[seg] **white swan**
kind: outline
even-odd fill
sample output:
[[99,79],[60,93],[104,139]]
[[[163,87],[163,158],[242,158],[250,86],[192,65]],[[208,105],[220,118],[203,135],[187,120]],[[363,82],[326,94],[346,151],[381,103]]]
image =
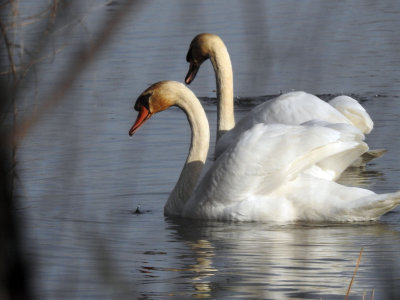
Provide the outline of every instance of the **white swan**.
[[271,123],[294,124],[300,124],[307,121],[315,119],[333,123],[341,123],[350,124],[357,127],[364,133],[369,133],[373,127],[373,122],[368,114],[362,106],[353,98],[346,96],[341,96],[334,99],[329,104],[314,95],[303,92],[292,92],[284,94],[270,101],[260,104],[254,108],[235,125],[233,103],[233,75],[231,63],[228,51],[224,43],[220,37],[216,35],[207,33],[203,33],[196,36],[192,41],[189,48],[186,59],[190,64],[188,73],[185,78],[185,82],[189,84],[193,81],[201,65],[206,59],[210,59],[214,69],[216,78],[218,106],[217,113],[217,142],[215,152],[216,158],[244,131],[250,128],[255,124],[260,123],[273,124]]
[[[199,181],[200,174],[208,153],[210,135],[208,122],[204,110],[195,95],[183,84],[172,81],[165,81],[154,84],[143,92],[136,101],[135,108],[139,113],[135,122],[128,133],[132,136],[152,115],[173,106],[177,106],[185,112],[192,130],[191,144],[185,164],[179,178],[164,207],[165,215],[211,220],[258,221],[294,222],[299,221],[335,221],[339,222],[376,220],[383,214],[400,204],[400,192],[378,195],[371,191],[365,189],[343,186],[331,181],[320,179],[307,175],[303,171],[319,162],[352,149],[366,147],[363,141],[351,140],[350,135],[343,137],[341,131],[315,124],[309,125],[257,124],[239,136],[237,140],[215,161]],[[338,126],[349,126],[342,124]]]

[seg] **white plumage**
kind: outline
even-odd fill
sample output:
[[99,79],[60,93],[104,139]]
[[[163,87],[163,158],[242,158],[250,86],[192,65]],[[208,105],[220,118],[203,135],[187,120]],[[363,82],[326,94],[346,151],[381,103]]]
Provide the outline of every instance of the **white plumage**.
[[[364,151],[367,147],[354,127],[344,124],[332,124],[313,121],[303,125],[266,124],[260,123],[253,126],[239,135],[210,167],[200,181],[200,174],[208,153],[209,137],[209,127],[205,113],[195,95],[183,85],[177,82],[165,81],[156,84],[144,91],[137,101],[135,107],[140,113],[130,132],[132,134],[153,114],[166,109],[171,106],[179,106],[186,114],[192,130],[192,137],[188,157],[181,173],[180,177],[165,206],[164,211],[167,215],[209,220],[278,222],[283,223],[298,221],[329,222],[369,221],[377,219],[383,214],[400,204],[400,192],[378,195],[371,191],[364,189],[344,186],[337,183],[310,175],[314,166],[330,168],[330,159]],[[352,130],[336,130],[347,126]],[[342,168],[348,163],[344,160]]]

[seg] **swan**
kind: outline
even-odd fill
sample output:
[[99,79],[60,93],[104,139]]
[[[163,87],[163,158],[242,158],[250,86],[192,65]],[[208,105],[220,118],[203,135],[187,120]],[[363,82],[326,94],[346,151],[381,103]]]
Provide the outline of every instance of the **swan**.
[[189,63],[189,69],[184,81],[189,84],[193,81],[201,65],[205,60],[210,59],[215,72],[218,104],[217,111],[217,141],[214,155],[218,157],[242,132],[247,130],[257,123],[279,123],[296,125],[311,120],[316,119],[334,123],[341,123],[350,124],[360,129],[363,133],[368,134],[373,128],[373,122],[366,110],[354,99],[348,96],[338,96],[328,103],[311,94],[300,91],[286,93],[272,100],[256,106],[235,125],[233,102],[233,73],[229,54],[225,45],[221,38],[215,34],[203,33],[196,36],[191,43],[186,58]]
[[[187,158],[177,182],[164,207],[164,215],[207,220],[278,222],[286,223],[299,221],[322,222],[343,222],[376,220],[382,215],[400,204],[400,192],[380,194],[361,188],[343,186],[335,182],[314,177],[303,172],[318,162],[351,150],[361,148],[365,152],[366,144],[358,139],[351,139],[350,134],[342,137],[342,132],[334,129],[333,123],[326,127],[317,124],[303,125],[269,124],[259,123],[242,133],[235,142],[230,145],[228,149],[215,160],[205,174],[201,177],[202,168],[206,161],[209,148],[210,132],[208,121],[204,110],[193,92],[181,83],[173,81],[163,81],[154,84],[145,90],[136,100],[135,108],[139,113],[129,132],[131,136],[153,115],[175,105],[185,112],[191,129],[191,141]],[[344,123],[336,126],[349,126]]]

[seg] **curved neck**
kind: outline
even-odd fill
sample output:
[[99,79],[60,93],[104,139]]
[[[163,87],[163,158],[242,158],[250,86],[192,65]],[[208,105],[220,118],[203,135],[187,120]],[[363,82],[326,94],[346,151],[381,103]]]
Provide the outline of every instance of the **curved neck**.
[[178,216],[180,215],[185,204],[192,194],[196,186],[208,154],[210,135],[208,120],[204,111],[199,101],[196,97],[189,89],[185,88],[186,89],[181,98],[178,98],[176,105],[185,112],[191,128],[192,133],[191,138],[191,143],[188,156],[179,178],[174,188],[169,197],[164,209],[164,213],[167,215]]
[[214,69],[216,78],[217,94],[218,105],[217,114],[217,140],[227,131],[231,130],[235,126],[234,113],[233,84],[233,74],[231,62],[227,49],[221,40],[222,46],[220,43],[213,48],[213,51],[210,55],[210,59]]

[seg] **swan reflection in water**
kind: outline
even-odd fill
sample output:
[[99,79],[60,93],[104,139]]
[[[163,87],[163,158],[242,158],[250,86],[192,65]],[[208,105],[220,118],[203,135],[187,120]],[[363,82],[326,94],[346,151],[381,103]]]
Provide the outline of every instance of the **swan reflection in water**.
[[359,187],[366,188],[370,187],[373,182],[377,180],[385,181],[385,174],[378,170],[371,170],[364,166],[365,167],[352,167],[345,170],[341,175],[337,182],[345,185]]
[[[396,286],[387,286],[391,282],[395,282],[400,275],[400,271],[394,267],[400,263],[400,253],[396,250],[400,242],[400,233],[391,230],[390,226],[379,223],[345,224],[293,224],[284,226],[249,222],[247,223],[200,221],[166,217],[165,221],[169,231],[173,232],[172,239],[184,243],[189,256],[194,256],[189,262],[176,257],[177,268],[164,269],[164,271],[178,273],[190,288],[185,295],[197,298],[220,298],[233,296],[247,298],[270,298],[274,299],[322,297],[335,296],[341,297],[346,294],[361,248],[364,248],[360,266],[351,290],[351,295],[370,295],[373,288],[376,297],[386,298],[396,293]],[[387,265],[393,265],[393,270],[388,269]],[[187,276],[189,271],[192,276]]]

